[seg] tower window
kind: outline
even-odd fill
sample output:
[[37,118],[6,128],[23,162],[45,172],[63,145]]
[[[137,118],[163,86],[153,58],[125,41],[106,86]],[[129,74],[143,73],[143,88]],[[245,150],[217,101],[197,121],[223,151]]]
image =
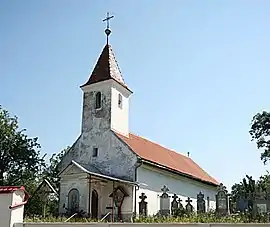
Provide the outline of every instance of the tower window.
[[95,98],[95,108],[97,109],[101,108],[101,92],[97,92]]
[[92,155],[93,157],[97,157],[98,155],[98,149],[99,148],[95,147],[93,149],[93,154]]
[[122,95],[120,94],[118,94],[118,107],[122,109]]

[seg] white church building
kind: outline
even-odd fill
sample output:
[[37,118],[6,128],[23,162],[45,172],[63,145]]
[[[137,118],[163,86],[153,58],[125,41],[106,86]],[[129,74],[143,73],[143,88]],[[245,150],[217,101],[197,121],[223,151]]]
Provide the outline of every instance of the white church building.
[[124,80],[111,47],[107,42],[87,82],[81,86],[83,94],[82,123],[81,134],[63,158],[60,164],[60,190],[59,213],[63,214],[69,211],[83,211],[92,218],[99,219],[111,213],[116,218],[125,219],[142,212],[139,207],[143,192],[146,197],[147,209],[144,213],[148,215],[156,215],[160,209],[160,198],[163,186],[167,186],[169,196],[175,194],[181,199],[184,206],[188,197],[192,200],[192,204],[196,211],[196,199],[199,192],[204,194],[206,210],[215,209],[215,197],[219,183],[189,157],[163,147],[156,143],[131,133],[129,129],[129,103],[132,92]]

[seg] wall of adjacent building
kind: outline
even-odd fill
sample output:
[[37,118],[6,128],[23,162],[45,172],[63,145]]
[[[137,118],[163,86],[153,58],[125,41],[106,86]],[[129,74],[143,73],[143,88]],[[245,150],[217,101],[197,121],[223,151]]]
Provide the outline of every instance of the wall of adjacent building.
[[23,221],[24,209],[24,205],[17,206],[15,207],[10,207],[16,205],[21,204],[25,196],[25,194],[23,190],[17,190],[13,192],[0,193],[0,226],[3,227],[13,227],[14,222],[15,223],[21,222]]
[[[13,208],[8,210],[11,212],[10,222],[10,226],[14,227],[13,226],[13,223],[15,223],[19,222],[23,220],[24,210],[24,205]],[[23,203],[22,202],[25,196],[25,192],[22,190],[18,190],[12,193],[12,205]],[[4,226],[2,222],[3,219],[0,218],[1,222],[0,226]],[[2,201],[0,201],[0,204],[2,204]],[[1,214],[1,210],[0,212]]]
[[7,227],[11,226],[10,225],[11,210],[9,208],[10,205],[12,205],[12,193],[8,193],[6,194],[1,194],[0,197],[0,215],[1,225]]
[[[161,188],[165,185],[169,189],[168,193],[171,197],[175,193],[182,199],[182,203],[185,208],[187,197],[191,197],[192,201],[191,203],[196,211],[197,206],[196,204],[197,194],[201,191],[204,195],[207,207],[207,197],[209,197],[209,209],[215,209],[216,202],[215,201],[215,196],[217,192],[216,187],[211,186],[174,174],[168,172],[160,169],[143,164],[143,165],[138,168],[137,177],[137,181],[147,185],[142,185],[136,194],[137,200],[136,212],[139,213],[139,208],[138,204],[140,200],[139,197],[143,191],[147,197],[146,202],[148,202],[148,215],[153,215],[157,213],[160,209],[160,197],[162,193]],[[174,199],[170,198],[171,202]]]

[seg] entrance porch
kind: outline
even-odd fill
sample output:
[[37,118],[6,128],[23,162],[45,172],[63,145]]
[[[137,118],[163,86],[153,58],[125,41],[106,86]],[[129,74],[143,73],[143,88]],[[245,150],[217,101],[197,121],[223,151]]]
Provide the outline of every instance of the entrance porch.
[[88,210],[91,218],[96,219],[106,218],[112,221],[115,220],[126,220],[131,218],[133,214],[134,206],[133,196],[134,192],[134,185],[119,181],[119,179],[116,180],[106,179],[89,174],[88,178],[89,186],[89,208]]
[[[131,218],[135,210],[136,202],[136,192],[138,187],[138,183],[125,180],[105,175],[91,171],[81,164],[74,161],[72,161],[70,165],[61,174],[60,198],[59,211],[61,213],[66,212],[61,207],[61,202],[66,210],[70,211],[69,215],[80,212],[83,212],[87,216],[97,220],[100,219],[106,219],[110,221],[120,221],[118,220],[130,221]],[[66,198],[64,202],[64,197]]]

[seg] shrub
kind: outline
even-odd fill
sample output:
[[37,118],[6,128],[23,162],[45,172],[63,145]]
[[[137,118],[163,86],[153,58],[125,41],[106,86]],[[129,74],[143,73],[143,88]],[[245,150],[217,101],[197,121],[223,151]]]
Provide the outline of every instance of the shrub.
[[[254,216],[249,213],[240,213],[231,215],[223,216],[219,216],[214,212],[207,212],[209,213],[197,214],[193,213],[189,214],[185,213],[181,214],[181,216],[170,216],[166,217],[160,216],[154,216],[140,217],[134,218],[134,223],[269,223],[269,214],[262,215],[258,215]],[[68,219],[65,217],[48,217],[44,218],[39,216],[35,216],[30,218],[25,217],[25,222],[63,222]],[[95,222],[97,221],[89,218],[78,218],[74,217],[67,222]]]

